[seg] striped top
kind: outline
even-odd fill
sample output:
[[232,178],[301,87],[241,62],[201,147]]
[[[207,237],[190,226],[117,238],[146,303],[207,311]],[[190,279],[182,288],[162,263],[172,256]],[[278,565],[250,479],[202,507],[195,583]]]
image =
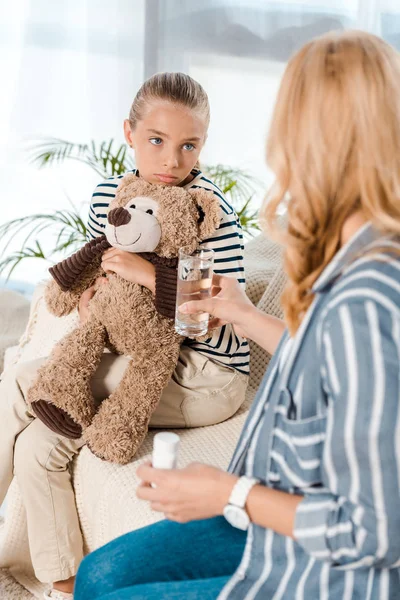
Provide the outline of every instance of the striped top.
[[319,277],[314,286],[315,298],[295,336],[291,338],[285,333],[261,385],[229,467],[232,472],[258,477],[263,485],[303,496],[295,515],[294,540],[253,524],[249,528],[246,546],[240,565],[218,599],[249,600],[394,600],[400,598],[400,239],[381,237],[368,223],[339,252]]
[[[242,286],[245,286],[245,277],[243,263],[243,236],[238,216],[219,188],[200,171],[196,169],[192,171],[194,178],[184,189],[201,188],[212,191],[219,198],[221,210],[221,224],[213,237],[203,241],[200,245],[215,250],[214,268],[215,273],[236,278]],[[214,360],[245,374],[249,374],[249,358],[250,354],[248,341],[236,335],[231,325],[226,325],[213,332],[213,336],[202,343],[187,339],[184,344]],[[115,196],[119,181],[123,175],[108,178],[97,186],[92,197],[87,228],[87,237],[88,241],[98,236],[103,235],[107,220],[108,206]]]

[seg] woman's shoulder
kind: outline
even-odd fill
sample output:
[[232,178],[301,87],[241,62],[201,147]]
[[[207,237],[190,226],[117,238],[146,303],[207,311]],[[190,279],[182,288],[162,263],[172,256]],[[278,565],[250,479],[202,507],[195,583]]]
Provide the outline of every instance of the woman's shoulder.
[[370,301],[400,316],[400,240],[387,239],[383,242],[376,243],[344,269],[339,278],[334,282],[329,295],[329,306],[335,306],[344,303],[353,303]]

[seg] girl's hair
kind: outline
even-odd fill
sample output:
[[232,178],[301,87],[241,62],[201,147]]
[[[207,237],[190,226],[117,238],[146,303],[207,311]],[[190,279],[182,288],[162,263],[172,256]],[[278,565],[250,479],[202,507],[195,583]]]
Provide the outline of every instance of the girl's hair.
[[178,72],[162,72],[154,75],[145,81],[137,93],[130,110],[129,117],[129,122],[133,131],[138,121],[142,119],[145,113],[147,104],[153,100],[163,100],[186,107],[203,115],[208,129],[210,118],[210,110],[208,97],[202,86],[188,75]]
[[[343,224],[350,215],[359,209],[382,232],[400,235],[400,58],[395,50],[378,37],[358,31],[326,34],[308,43],[290,61],[283,78],[276,102],[267,148],[267,160],[275,175],[276,180],[267,197],[262,213],[266,223],[285,245],[285,266],[289,279],[282,298],[286,318],[291,334],[296,331],[313,298],[311,289],[314,282],[339,249]],[[285,204],[287,208],[287,224],[282,231],[278,224]]]

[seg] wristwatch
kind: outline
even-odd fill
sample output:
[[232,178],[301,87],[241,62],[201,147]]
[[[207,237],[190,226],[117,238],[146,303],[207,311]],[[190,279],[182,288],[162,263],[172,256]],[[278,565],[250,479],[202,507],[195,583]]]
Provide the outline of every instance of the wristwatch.
[[253,486],[259,483],[259,479],[242,476],[236,483],[233,488],[227,504],[223,510],[223,514],[226,520],[233,526],[242,530],[247,530],[250,523],[250,519],[248,514],[244,507],[246,503],[248,495]]

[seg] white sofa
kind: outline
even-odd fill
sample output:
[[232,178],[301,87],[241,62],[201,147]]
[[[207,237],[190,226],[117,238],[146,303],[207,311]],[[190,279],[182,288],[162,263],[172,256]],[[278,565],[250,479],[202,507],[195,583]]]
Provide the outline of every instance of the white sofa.
[[[154,433],[150,432],[134,461],[130,465],[120,466],[104,462],[93,456],[85,446],[72,466],[78,512],[87,552],[122,534],[160,519],[161,515],[150,510],[148,504],[137,500],[135,493],[137,484],[136,471],[138,464],[149,458]],[[265,370],[269,358],[263,350],[255,344],[251,344],[251,376],[246,402],[232,418],[218,425],[188,430],[178,430],[182,440],[179,465],[183,466],[194,461],[204,462],[223,468],[227,466],[258,384]],[[3,598],[21,598],[42,597],[43,586],[35,579],[30,561],[25,512],[16,480],[14,480],[8,494],[6,518],[0,527],[0,569],[6,569],[27,591],[11,592]],[[281,317],[280,297],[285,280],[282,270],[280,249],[261,234],[245,246],[245,263],[247,278],[247,292],[252,301],[266,312]],[[21,362],[48,355],[55,342],[76,324],[77,314],[60,319],[53,317],[47,312],[42,295],[43,286],[39,286],[36,290],[32,301],[29,322],[17,348],[13,350],[12,363]]]

